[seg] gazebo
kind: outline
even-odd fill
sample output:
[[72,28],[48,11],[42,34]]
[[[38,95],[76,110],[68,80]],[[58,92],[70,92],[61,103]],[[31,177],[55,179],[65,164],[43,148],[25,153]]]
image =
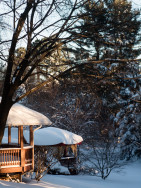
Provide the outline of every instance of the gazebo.
[[[54,154],[57,158],[61,164],[63,166],[67,167],[71,174],[77,174],[77,147],[82,143],[83,139],[80,135],[78,135],[66,130],[54,127],[45,127],[47,128],[42,128],[37,131],[35,131],[34,136],[35,148],[38,152],[40,150],[42,157],[42,154],[46,149],[48,153],[50,150],[55,152]],[[42,149],[43,147],[43,151]]]
[[[44,115],[40,113],[30,109],[20,104],[16,103],[11,108],[8,117],[7,121],[4,135],[1,146],[0,147],[0,175],[5,174],[14,174],[16,173],[22,177],[21,175],[34,169],[34,130],[39,128],[39,126],[44,125],[51,125],[52,122],[45,116]],[[28,129],[29,131],[29,143],[26,142],[23,131],[24,129]]]

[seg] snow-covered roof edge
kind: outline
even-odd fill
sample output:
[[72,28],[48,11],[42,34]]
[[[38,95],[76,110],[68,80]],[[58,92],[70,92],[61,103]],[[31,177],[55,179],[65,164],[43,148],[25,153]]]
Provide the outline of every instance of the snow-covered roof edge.
[[[13,105],[10,110],[7,120],[6,125],[18,126],[27,125],[51,125],[52,123],[46,116],[36,111],[24,106],[24,105],[17,103]],[[1,102],[1,98],[0,96],[0,100]]]
[[68,145],[80,144],[83,140],[84,139],[80,136],[69,131],[54,127],[45,127],[47,128],[42,128],[34,132],[34,143],[35,145],[44,146],[53,146],[61,144]]

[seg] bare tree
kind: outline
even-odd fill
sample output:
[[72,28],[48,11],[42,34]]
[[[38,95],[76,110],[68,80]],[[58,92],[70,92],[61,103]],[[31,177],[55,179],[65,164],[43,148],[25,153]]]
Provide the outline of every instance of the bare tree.
[[91,174],[100,177],[105,180],[110,174],[115,169],[119,171],[125,164],[125,162],[121,160],[121,149],[117,138],[112,135],[107,136],[103,135],[105,134],[103,129],[102,137],[97,139],[91,139],[91,144],[81,151],[81,160],[82,164],[84,161],[84,165],[83,166],[85,167],[84,171],[88,171]]
[[[78,1],[78,0],[73,1],[69,0],[50,0],[16,0],[12,1],[6,0],[7,1],[2,1],[0,5],[3,10],[0,15],[0,17],[5,17],[5,22],[13,22],[13,26],[7,27],[7,36],[2,38],[4,39],[0,43],[0,44],[4,46],[1,52],[1,59],[7,63],[7,67],[3,89],[2,96],[2,100],[0,106],[0,142],[1,142],[4,132],[6,122],[9,111],[12,105],[20,100],[29,94],[47,83],[48,82],[41,83],[37,86],[23,95],[18,97],[14,97],[16,92],[20,85],[26,82],[32,74],[38,65],[39,66],[45,57],[49,57],[54,51],[62,45],[76,39],[72,35],[68,35],[67,31],[71,29],[78,19],[78,8],[85,2],[82,0]],[[25,54],[17,62],[17,58],[15,58],[16,49],[20,47],[21,45],[25,47]],[[36,41],[39,41],[34,45],[32,44]]]
[[46,173],[48,173],[51,167],[52,166],[53,166],[57,163],[61,156],[59,156],[57,148],[48,146],[35,146],[35,155],[34,153],[35,159],[35,172],[36,170],[35,178],[37,181],[41,181],[40,180]]

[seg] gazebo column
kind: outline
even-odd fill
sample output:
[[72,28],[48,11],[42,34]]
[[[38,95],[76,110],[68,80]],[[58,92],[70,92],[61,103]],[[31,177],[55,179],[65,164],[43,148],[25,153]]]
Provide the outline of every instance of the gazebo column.
[[21,143],[20,138],[20,128],[22,127],[18,126],[18,145],[20,146]]
[[25,159],[25,149],[22,147],[24,146],[23,139],[23,126],[20,126],[20,140],[21,154],[21,164],[22,170],[24,173]]
[[24,146],[23,139],[23,126],[20,126],[20,146],[23,150],[23,144]]
[[33,126],[30,126],[30,145],[33,146],[34,146],[33,131]]
[[34,169],[34,137],[33,126],[30,126],[30,134],[29,132],[30,136],[29,134],[30,138],[30,144],[33,148],[32,149],[32,169]]
[[8,144],[12,143],[11,142],[11,126],[9,124],[8,129]]

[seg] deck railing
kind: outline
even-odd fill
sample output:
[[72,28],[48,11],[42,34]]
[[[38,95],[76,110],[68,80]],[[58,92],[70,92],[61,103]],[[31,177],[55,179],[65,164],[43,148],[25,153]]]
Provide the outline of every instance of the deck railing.
[[4,148],[0,149],[0,166],[9,166],[16,165],[20,165],[20,160],[21,162],[20,158],[20,154],[21,152],[20,148]]
[[[0,168],[2,168],[15,167],[13,166],[18,167],[23,166],[22,164],[24,164],[24,166],[30,165],[32,165],[33,150],[33,146],[25,146],[27,147],[23,147],[23,149],[19,148],[0,148]],[[23,150],[24,152],[24,157],[20,155],[23,155]],[[24,161],[21,160],[25,159],[24,160]]]

